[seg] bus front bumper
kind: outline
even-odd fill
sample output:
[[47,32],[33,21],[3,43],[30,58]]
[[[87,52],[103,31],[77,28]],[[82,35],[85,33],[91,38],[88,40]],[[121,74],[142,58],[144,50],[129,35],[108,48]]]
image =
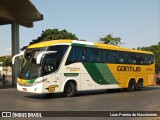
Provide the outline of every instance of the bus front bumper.
[[43,93],[43,82],[32,86],[22,86],[17,83],[17,90],[19,91],[33,93]]

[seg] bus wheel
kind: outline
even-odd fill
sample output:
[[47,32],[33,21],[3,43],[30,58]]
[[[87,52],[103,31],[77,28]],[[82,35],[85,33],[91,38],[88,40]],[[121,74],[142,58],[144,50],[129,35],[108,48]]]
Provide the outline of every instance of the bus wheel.
[[127,91],[130,92],[135,90],[136,86],[135,85],[135,81],[134,80],[130,80],[128,86]]
[[136,85],[137,90],[143,90],[143,81],[138,81],[138,83]]
[[64,88],[64,95],[67,97],[71,97],[75,95],[76,91],[76,87],[74,83],[72,82],[67,82]]

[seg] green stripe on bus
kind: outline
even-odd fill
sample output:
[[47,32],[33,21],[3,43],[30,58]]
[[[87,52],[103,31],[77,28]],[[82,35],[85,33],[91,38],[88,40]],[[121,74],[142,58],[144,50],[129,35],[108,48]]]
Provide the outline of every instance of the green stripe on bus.
[[33,84],[36,79],[31,79],[26,83],[30,83]]
[[84,44],[72,43],[71,46],[76,46],[83,47],[96,48],[98,47],[92,45]]
[[76,77],[80,74],[78,73],[64,73],[64,76],[69,77]]
[[81,44],[73,43],[70,45],[73,46],[85,47],[85,44]]
[[104,85],[105,84],[109,84],[103,77],[98,69],[94,63],[87,63],[83,62],[83,64],[86,69],[90,75],[91,77],[96,83]]
[[118,84],[119,83],[115,78],[107,65],[103,63],[95,63],[96,66],[105,80],[110,84]]
[[104,63],[87,63],[83,62],[83,64],[86,69],[90,75],[93,80],[97,83],[102,85],[109,84],[118,84],[118,80],[117,82],[116,80],[106,64]]

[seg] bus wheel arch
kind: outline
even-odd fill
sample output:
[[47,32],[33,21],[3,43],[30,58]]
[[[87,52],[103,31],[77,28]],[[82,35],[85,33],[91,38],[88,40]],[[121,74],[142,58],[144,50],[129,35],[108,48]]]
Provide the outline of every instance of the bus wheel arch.
[[134,78],[131,78],[128,83],[128,86],[127,91],[130,92],[135,90],[136,88],[136,83]]
[[144,84],[143,86],[144,82],[143,78],[139,78],[137,83],[136,84],[136,90],[142,90],[144,86]]
[[75,80],[68,80],[65,84],[63,88],[63,92],[64,96],[69,97],[70,97],[74,96],[77,91],[77,84]]

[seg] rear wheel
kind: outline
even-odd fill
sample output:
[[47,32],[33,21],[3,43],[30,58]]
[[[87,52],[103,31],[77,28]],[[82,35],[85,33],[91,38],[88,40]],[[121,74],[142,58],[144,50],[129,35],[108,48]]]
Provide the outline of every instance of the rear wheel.
[[138,81],[138,83],[136,85],[136,90],[143,90],[143,81],[142,80]]
[[67,82],[64,88],[64,94],[65,96],[70,97],[74,96],[76,92],[76,85],[72,82]]
[[130,92],[135,90],[136,86],[135,85],[135,81],[134,80],[130,80],[128,86],[127,91]]

